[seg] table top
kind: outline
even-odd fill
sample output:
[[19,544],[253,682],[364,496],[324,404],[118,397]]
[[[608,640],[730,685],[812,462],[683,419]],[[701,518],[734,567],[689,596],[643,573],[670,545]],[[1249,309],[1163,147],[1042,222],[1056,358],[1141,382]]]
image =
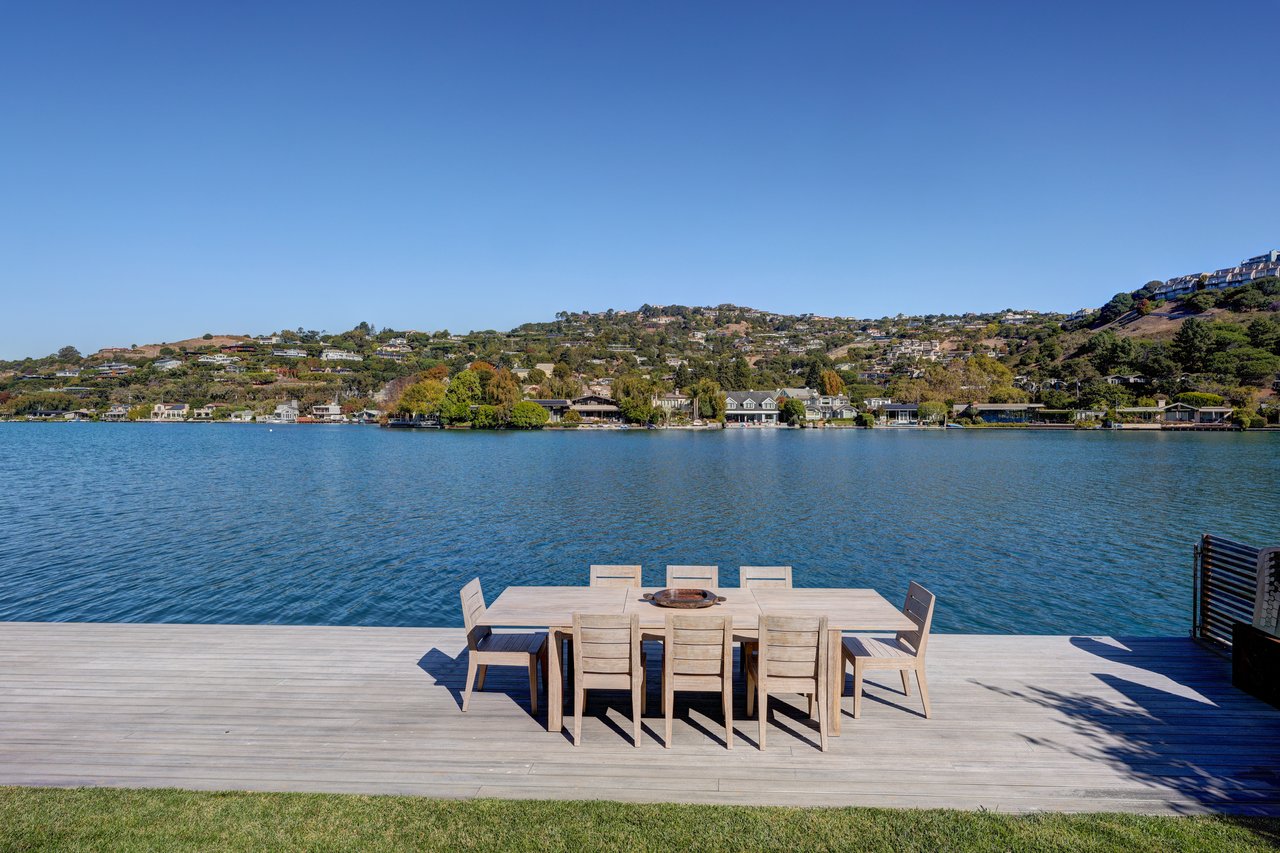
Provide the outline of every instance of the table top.
[[493,627],[565,627],[571,625],[573,612],[622,614],[626,595],[635,590],[613,587],[554,586],[512,586],[504,590],[477,621],[481,625]]
[[686,609],[661,607],[643,599],[643,595],[657,592],[665,587],[627,588],[628,595],[623,613],[640,613],[640,627],[645,630],[663,630],[668,614],[730,615],[736,629],[756,631],[761,610],[750,590],[736,587],[723,588],[710,588],[711,592],[724,597],[725,601],[710,607]]
[[690,610],[662,608],[643,600],[643,594],[657,591],[660,587],[564,587],[511,586],[507,588],[479,619],[478,624],[494,627],[567,627],[571,625],[573,612],[604,614],[640,614],[641,627],[646,630],[662,629],[668,613],[732,614],[736,630],[755,630],[760,614],[827,616],[831,630],[852,631],[902,631],[915,629],[915,624],[874,589],[812,588],[719,588],[712,590],[727,600],[710,608]]
[[874,589],[818,588],[803,588],[781,589],[760,588],[752,591],[762,614],[769,615],[789,615],[828,616],[830,629],[845,631],[909,631],[917,628],[915,623]]

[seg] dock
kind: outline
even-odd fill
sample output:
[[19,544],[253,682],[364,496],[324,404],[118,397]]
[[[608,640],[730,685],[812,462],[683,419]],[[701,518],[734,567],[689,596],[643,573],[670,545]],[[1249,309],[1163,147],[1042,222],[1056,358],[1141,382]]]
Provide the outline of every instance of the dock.
[[747,718],[739,685],[733,751],[725,750],[717,695],[678,697],[674,747],[663,748],[658,663],[651,652],[644,736],[639,750],[629,741],[629,696],[603,693],[590,699],[582,747],[545,728],[545,707],[530,715],[526,672],[494,668],[466,714],[459,709],[467,657],[461,629],[129,624],[0,623],[0,785],[172,787],[209,790],[307,791],[476,797],[977,809],[1280,815],[1280,712],[1230,686],[1229,662],[1189,639],[934,634],[928,652],[933,719],[923,719],[916,696],[904,697],[897,673],[871,673],[860,720],[846,698],[843,734],[822,754],[802,697],[774,699],[767,752],[756,749],[757,720]]

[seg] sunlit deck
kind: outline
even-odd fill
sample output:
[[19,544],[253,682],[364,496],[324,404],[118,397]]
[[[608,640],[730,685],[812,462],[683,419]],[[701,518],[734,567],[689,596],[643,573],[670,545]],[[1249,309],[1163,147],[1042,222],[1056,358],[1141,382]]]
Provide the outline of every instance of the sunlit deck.
[[1230,687],[1227,662],[1182,638],[1120,640],[1089,637],[935,635],[930,645],[929,676],[934,719],[924,720],[893,672],[871,674],[861,720],[845,715],[843,733],[823,755],[800,699],[774,701],[776,721],[764,753],[755,749],[756,720],[746,718],[739,686],[735,749],[724,750],[717,695],[678,699],[674,749],[662,748],[657,660],[650,659],[649,706],[641,749],[633,749],[627,733],[628,696],[592,696],[581,748],[544,729],[545,709],[530,717],[524,671],[494,669],[464,716],[458,704],[466,667],[461,630],[249,626],[0,623],[0,784],[135,786],[417,794],[448,797],[605,798],[618,800],[810,805],[847,805],[1172,813],[1216,811],[1280,814],[1280,712]]

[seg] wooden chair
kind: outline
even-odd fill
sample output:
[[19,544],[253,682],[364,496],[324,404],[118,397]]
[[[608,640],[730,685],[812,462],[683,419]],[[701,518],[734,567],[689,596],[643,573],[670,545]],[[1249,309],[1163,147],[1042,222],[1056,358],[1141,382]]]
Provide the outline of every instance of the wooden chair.
[[842,674],[841,683],[850,663],[854,668],[854,688],[853,717],[860,717],[864,673],[869,670],[900,670],[904,695],[911,696],[909,676],[914,671],[920,691],[925,717],[929,718],[931,713],[925,671],[925,655],[935,604],[935,596],[919,584],[911,582],[903,611],[917,626],[916,630],[899,632],[891,639],[857,635],[844,638],[841,664]]
[[792,566],[741,566],[740,571],[740,588],[792,588]]
[[[760,588],[792,588],[792,566],[741,566],[739,576],[741,589]],[[744,640],[741,644],[740,671],[745,673],[747,658],[754,653],[757,645],[755,640]]]
[[541,666],[543,686],[547,680],[547,638],[545,633],[511,633],[495,634],[489,627],[476,625],[486,608],[479,577],[466,584],[461,591],[461,600],[468,647],[468,672],[462,707],[463,712],[467,712],[473,688],[483,690],[488,665],[509,666],[528,666],[531,709],[536,715],[538,708],[538,687],[537,670]]
[[758,701],[759,749],[765,750],[769,695],[777,693],[798,693],[816,697],[821,751],[827,751],[828,711],[828,621],[826,616],[814,617],[763,615],[759,621],[758,653],[748,659],[747,680],[747,714],[753,714],[753,700]]
[[586,689],[631,690],[634,746],[638,748],[641,743],[641,718],[646,706],[645,672],[646,658],[642,650],[638,614],[624,615],[600,615],[573,613],[574,722],[573,741],[576,747],[581,741],[581,725]]
[[633,587],[638,588],[642,586],[642,567],[638,565],[590,565],[590,587]]
[[718,566],[701,566],[667,565],[666,586],[670,588],[675,588],[696,586],[712,588],[718,587]]
[[725,739],[728,750],[733,748],[733,689],[732,666],[733,632],[731,615],[667,614],[665,625],[662,689],[665,720],[665,748],[671,748],[675,691],[717,691],[721,692],[725,726]]

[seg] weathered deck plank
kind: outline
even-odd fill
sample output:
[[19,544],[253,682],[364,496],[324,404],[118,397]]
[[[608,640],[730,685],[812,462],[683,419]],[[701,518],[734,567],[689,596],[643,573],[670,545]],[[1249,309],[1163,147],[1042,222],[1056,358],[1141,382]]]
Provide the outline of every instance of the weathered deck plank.
[[756,721],[745,718],[740,684],[734,752],[723,750],[716,695],[680,697],[673,750],[661,748],[656,655],[652,657],[642,753],[627,739],[629,697],[604,694],[591,700],[581,748],[544,729],[545,713],[530,717],[524,671],[495,669],[465,716],[458,707],[466,660],[460,630],[253,626],[0,623],[0,784],[150,786],[483,796],[734,803],[1138,811],[1160,813],[1217,811],[1280,814],[1280,713],[1230,687],[1226,662],[1182,639],[936,635],[929,651],[934,720],[920,717],[916,697],[904,698],[893,672],[870,679],[862,719],[845,718],[845,732],[824,756],[815,749],[816,731],[797,701],[775,700],[769,751],[755,750]]

